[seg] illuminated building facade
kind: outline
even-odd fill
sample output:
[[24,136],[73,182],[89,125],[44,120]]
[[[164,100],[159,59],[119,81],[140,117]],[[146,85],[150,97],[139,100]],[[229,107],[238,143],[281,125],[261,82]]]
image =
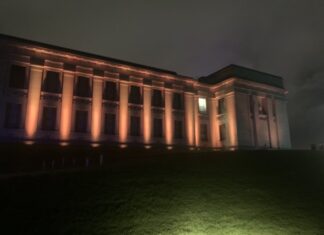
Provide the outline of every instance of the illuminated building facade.
[[0,137],[2,141],[45,141],[70,143],[83,142],[126,145],[131,144],[156,145],[198,147],[206,147],[232,149],[247,148],[290,148],[290,137],[286,106],[286,92],[284,88],[282,78],[235,65],[231,65],[206,77],[196,79],[180,75],[173,72],[100,56],[2,35],[0,39],[0,86],[1,90],[0,111]]

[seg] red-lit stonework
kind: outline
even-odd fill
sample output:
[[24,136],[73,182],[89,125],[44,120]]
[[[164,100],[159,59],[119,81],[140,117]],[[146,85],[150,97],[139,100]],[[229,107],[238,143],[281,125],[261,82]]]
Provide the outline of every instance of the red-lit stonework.
[[2,141],[56,141],[66,144],[77,141],[96,143],[115,143],[124,146],[131,144],[143,144],[148,148],[156,144],[165,145],[169,148],[175,145],[193,147],[205,147],[234,149],[241,148],[290,148],[290,138],[286,107],[286,91],[279,77],[234,65],[229,66],[209,76],[198,79],[183,76],[173,72],[58,47],[2,35],[0,39],[0,84],[1,88],[0,115],[0,136]]

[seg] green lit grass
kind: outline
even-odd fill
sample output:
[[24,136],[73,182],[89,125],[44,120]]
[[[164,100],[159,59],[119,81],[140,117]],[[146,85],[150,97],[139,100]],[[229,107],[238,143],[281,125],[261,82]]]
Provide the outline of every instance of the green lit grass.
[[10,178],[0,180],[1,192],[1,225],[2,234],[259,234],[324,234],[324,153],[288,151],[276,152],[201,152],[152,154],[144,157],[128,154],[116,157],[106,157],[104,169],[78,170],[63,172],[55,172]]

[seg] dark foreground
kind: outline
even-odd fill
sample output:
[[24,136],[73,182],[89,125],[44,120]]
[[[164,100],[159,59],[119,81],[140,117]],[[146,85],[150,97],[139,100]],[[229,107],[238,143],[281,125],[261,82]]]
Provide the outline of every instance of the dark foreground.
[[[213,152],[174,152],[143,150],[88,150],[61,153],[53,150],[47,151],[44,147],[34,152],[23,150],[33,163],[35,169],[43,172],[14,176],[13,163],[7,160],[2,162],[7,165],[8,173],[3,167],[0,179],[0,234],[241,234],[324,234],[324,152],[298,151]],[[31,172],[32,166],[26,167],[25,160],[13,154],[13,149],[2,152],[20,162],[21,169]],[[80,154],[79,158],[65,156],[64,165],[59,158],[68,153]],[[102,167],[98,165],[100,151],[104,154]],[[58,159],[53,168],[51,164],[56,154]],[[40,156],[47,160],[42,162]],[[87,160],[88,168],[84,167]]]

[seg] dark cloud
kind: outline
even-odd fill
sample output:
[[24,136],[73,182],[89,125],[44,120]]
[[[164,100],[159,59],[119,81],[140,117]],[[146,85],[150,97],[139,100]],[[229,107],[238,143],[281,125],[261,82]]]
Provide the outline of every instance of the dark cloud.
[[55,1],[35,0],[31,1],[3,0],[0,3],[0,32],[75,49],[87,51],[108,56],[176,71],[179,73],[196,77],[206,75],[230,63],[235,63],[283,76],[289,93],[289,113],[293,144],[297,147],[304,147],[313,142],[324,142],[324,81],[324,1],[320,0],[295,1],[285,0],[264,1],[260,0],[184,1],[146,1],[142,0],[134,1],[80,1],[75,0]]

